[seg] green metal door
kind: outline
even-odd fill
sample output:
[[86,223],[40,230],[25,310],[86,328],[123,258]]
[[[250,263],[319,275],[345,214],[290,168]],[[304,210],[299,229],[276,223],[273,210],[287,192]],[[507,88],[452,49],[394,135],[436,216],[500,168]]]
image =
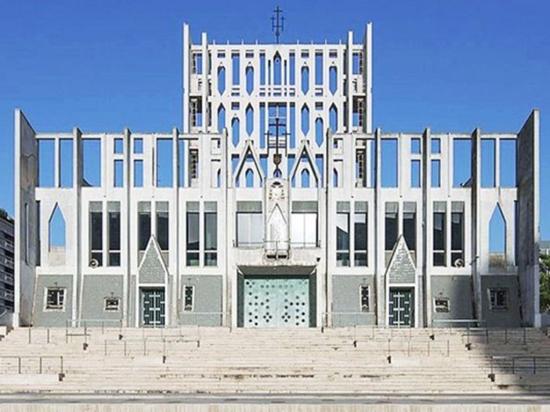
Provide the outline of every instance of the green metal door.
[[407,288],[408,289],[400,288],[390,288],[389,305],[389,309],[388,313],[390,326],[403,327],[409,327],[414,326],[414,312],[413,289]]
[[160,327],[165,325],[165,293],[164,289],[156,288],[152,288],[150,289],[141,289],[142,324],[145,326]]
[[244,327],[310,327],[309,277],[273,277],[247,276],[244,281],[244,302]]

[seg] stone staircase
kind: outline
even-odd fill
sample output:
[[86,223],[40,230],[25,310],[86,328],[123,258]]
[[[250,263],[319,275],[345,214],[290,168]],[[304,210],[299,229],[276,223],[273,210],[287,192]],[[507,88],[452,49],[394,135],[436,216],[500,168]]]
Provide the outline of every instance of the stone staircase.
[[[363,327],[326,329],[242,329],[183,327],[160,329],[114,328],[17,328],[0,341],[0,393],[30,392],[57,393],[128,393],[277,394],[454,394],[458,393],[485,394],[544,392],[550,390],[550,341],[539,329],[477,330],[436,328],[418,329],[396,329]],[[533,369],[533,357],[538,367]]]

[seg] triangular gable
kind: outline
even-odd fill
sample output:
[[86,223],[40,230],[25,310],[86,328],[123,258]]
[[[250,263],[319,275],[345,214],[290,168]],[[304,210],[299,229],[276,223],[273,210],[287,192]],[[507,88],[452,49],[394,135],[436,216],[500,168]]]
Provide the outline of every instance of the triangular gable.
[[307,140],[303,140],[299,149],[297,153],[299,153],[299,156],[297,156],[290,174],[291,179],[294,179],[297,170],[300,164],[302,158],[305,152],[306,157],[317,182],[317,187],[321,182],[319,170],[318,172],[314,159],[314,155],[311,152],[308,141]]
[[247,139],[238,163],[236,169],[234,178],[234,182],[237,182],[240,177],[242,171],[247,160],[249,152],[252,156],[256,171],[260,177],[260,181],[263,183],[265,177],[262,170],[260,166],[260,162],[259,157],[255,150],[251,139]]
[[138,267],[139,283],[164,284],[168,274],[168,270],[165,263],[159,246],[154,236],[151,236],[148,243],[140,263]]
[[403,236],[401,235],[398,239],[395,245],[385,274],[387,281],[391,284],[415,284],[416,270],[415,265]]

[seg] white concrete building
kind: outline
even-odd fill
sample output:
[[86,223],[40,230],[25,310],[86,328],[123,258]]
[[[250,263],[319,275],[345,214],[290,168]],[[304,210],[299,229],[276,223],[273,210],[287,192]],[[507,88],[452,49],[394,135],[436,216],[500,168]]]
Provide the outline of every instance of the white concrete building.
[[63,325],[67,322],[120,322],[128,326],[227,325],[242,327],[306,327],[359,324],[420,327],[446,320],[478,320],[493,325],[538,324],[539,114],[535,109],[519,133],[452,133],[388,133],[372,129],[372,26],[368,24],[359,43],[350,31],[343,44],[212,44],[203,32],[200,44],[192,44],[188,25],[183,26],[183,124],[181,130],[149,134],[136,132],[92,133],[75,129],[71,132],[35,132],[20,110],[15,112],[16,176],[16,313],[19,324]]
[[14,220],[2,209],[0,209],[0,325],[11,323],[14,307]]

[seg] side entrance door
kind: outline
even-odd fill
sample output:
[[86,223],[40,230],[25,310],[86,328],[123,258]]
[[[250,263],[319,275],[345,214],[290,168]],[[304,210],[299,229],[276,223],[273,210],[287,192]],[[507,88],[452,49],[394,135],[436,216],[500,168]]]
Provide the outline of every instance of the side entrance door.
[[390,288],[389,299],[389,309],[388,313],[390,326],[401,327],[414,327],[414,296],[412,288]]
[[145,289],[141,289],[142,326],[160,327],[165,325],[165,291],[161,288],[149,288]]

